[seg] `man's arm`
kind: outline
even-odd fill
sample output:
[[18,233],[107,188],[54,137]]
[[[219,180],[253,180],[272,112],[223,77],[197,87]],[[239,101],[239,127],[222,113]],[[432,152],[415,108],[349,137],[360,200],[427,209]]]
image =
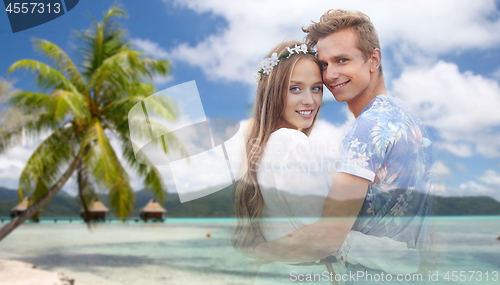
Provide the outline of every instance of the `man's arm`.
[[317,260],[333,254],[340,248],[353,225],[358,215],[365,198],[368,188],[369,180],[345,173],[339,173],[335,179],[333,184],[325,201],[323,210],[322,217],[318,222],[304,227],[287,236],[269,242],[261,243],[255,245],[255,257],[264,262],[272,261],[270,260],[285,262],[299,262]]

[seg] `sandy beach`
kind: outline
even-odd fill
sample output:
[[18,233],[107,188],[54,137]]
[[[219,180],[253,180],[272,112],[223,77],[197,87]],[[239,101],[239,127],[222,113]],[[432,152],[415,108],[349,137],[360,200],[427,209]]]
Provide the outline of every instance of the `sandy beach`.
[[35,265],[18,261],[4,260],[0,260],[0,285],[70,285],[74,284],[74,279],[67,276],[63,273],[57,273],[38,269]]
[[[111,281],[92,274],[80,272],[75,272],[65,269],[66,273],[60,272],[55,272],[38,269],[35,265],[29,263],[11,260],[0,260],[0,285],[80,285],[118,285],[124,283]],[[235,278],[214,278],[213,276],[203,275],[195,277],[184,272],[165,268],[156,268],[164,272],[167,277],[163,280],[175,284],[246,284],[237,282],[233,283]],[[144,276],[140,284],[150,284],[151,281],[155,284],[154,280],[148,280],[148,276]],[[130,274],[135,275],[136,271]],[[122,278],[127,279],[126,275]]]

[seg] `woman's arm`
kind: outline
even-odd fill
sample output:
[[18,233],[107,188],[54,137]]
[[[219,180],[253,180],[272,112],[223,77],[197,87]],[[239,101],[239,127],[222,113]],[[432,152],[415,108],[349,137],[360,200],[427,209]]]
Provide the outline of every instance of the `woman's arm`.
[[358,215],[365,198],[368,187],[368,180],[352,175],[344,173],[339,173],[336,178],[331,188],[324,204],[322,217],[318,222],[304,227],[294,232],[290,235],[265,243],[255,243],[254,252],[256,258],[264,262],[268,262],[272,260],[284,262],[300,262],[317,260],[333,254],[340,248],[352,227]]

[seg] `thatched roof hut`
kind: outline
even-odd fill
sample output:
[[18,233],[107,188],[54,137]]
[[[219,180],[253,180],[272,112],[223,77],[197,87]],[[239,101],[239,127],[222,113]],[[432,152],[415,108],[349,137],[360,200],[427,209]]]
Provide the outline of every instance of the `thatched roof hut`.
[[107,212],[110,210],[99,200],[95,200],[95,201],[91,203],[88,207],[89,212]]
[[17,211],[21,212],[26,210],[28,208],[29,202],[30,197],[25,197],[17,206],[11,209],[11,211]]
[[[110,210],[99,200],[97,199],[88,205],[89,216],[90,215],[89,219],[92,220],[105,220],[105,217],[106,213]],[[84,212],[84,208],[83,210],[82,208],[81,213],[82,218],[83,218]]]
[[149,201],[149,202],[140,212],[140,216],[143,220],[147,222],[148,219],[153,219],[163,221],[163,213],[167,213],[167,210],[162,207],[155,199],[153,199]]
[[13,218],[17,216],[23,212],[26,211],[29,205],[29,203],[30,197],[25,197],[17,206],[11,209],[11,214],[9,215]]

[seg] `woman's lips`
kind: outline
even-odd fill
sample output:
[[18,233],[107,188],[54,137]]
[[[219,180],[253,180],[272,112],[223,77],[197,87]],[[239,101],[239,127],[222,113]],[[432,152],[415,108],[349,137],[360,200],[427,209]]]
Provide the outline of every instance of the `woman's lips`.
[[296,111],[296,113],[297,113],[301,116],[305,118],[309,118],[312,117],[313,113],[313,110],[299,110],[301,111]]

